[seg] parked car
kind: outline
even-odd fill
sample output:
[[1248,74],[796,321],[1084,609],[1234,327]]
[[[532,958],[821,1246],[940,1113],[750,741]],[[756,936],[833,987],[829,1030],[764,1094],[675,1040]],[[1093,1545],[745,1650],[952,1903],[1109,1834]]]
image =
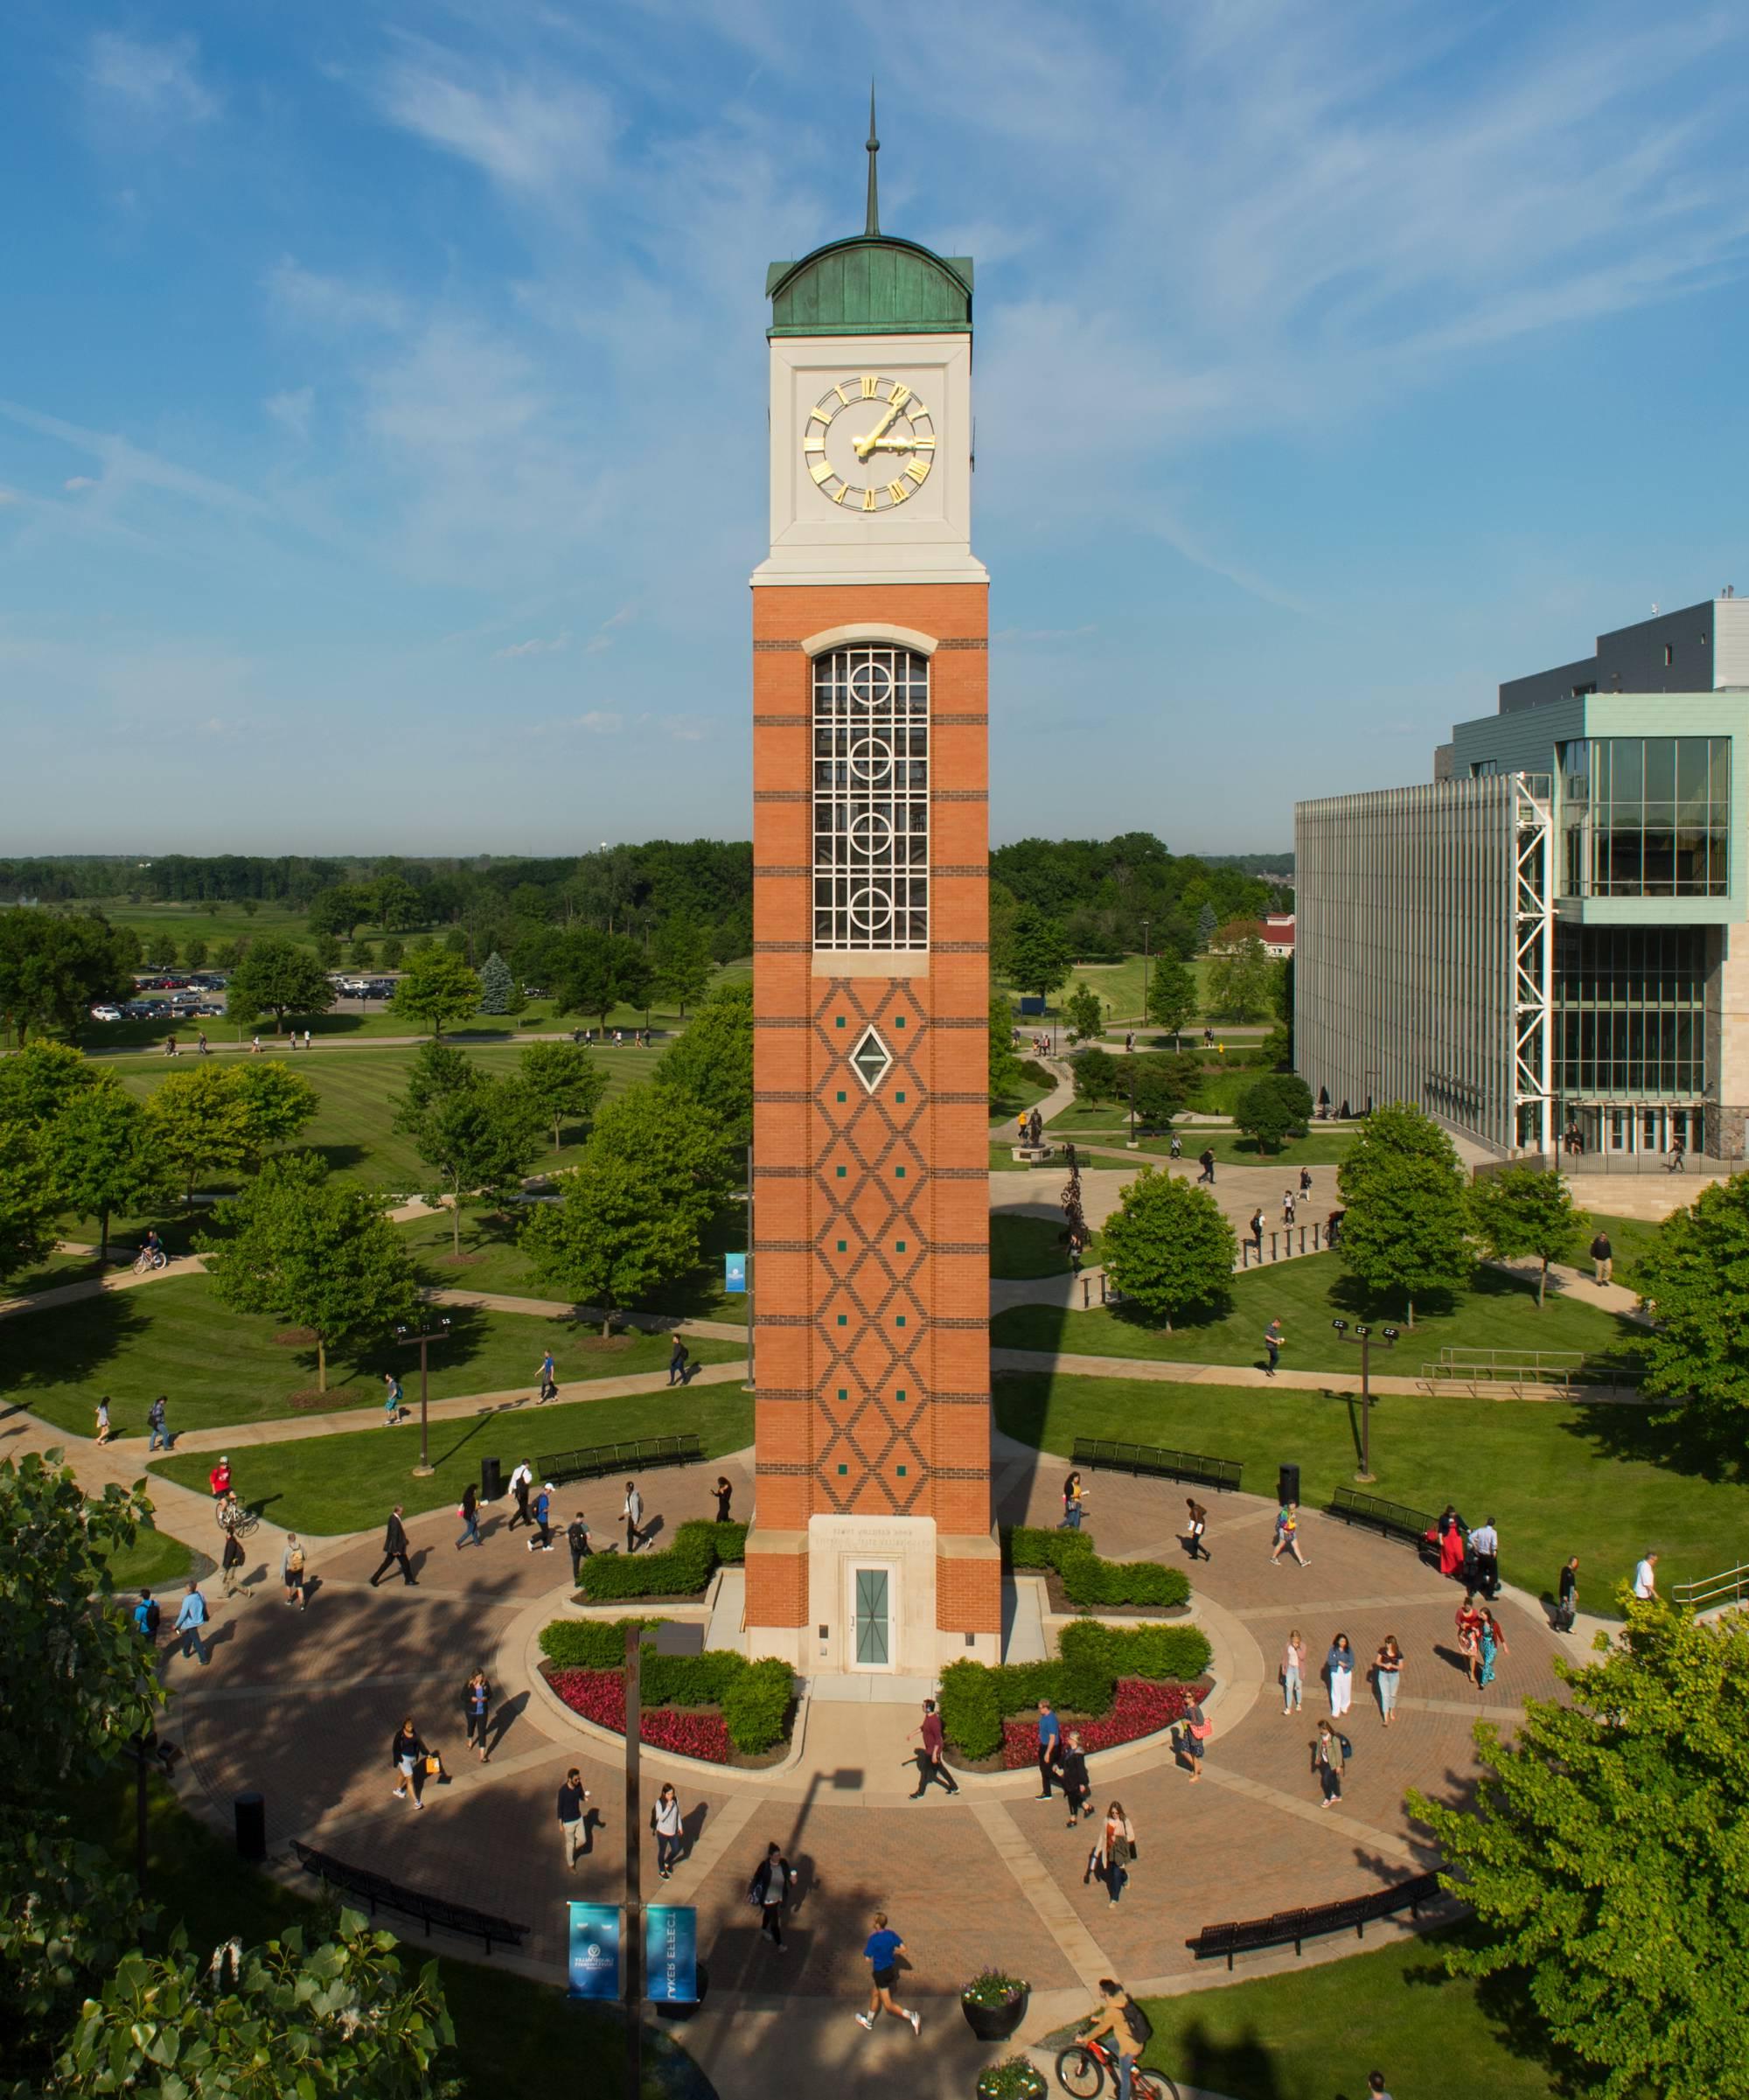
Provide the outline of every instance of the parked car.
[[90,1008],[90,1018],[101,1022],[118,1022],[123,1018],[122,1008],[112,1004],[100,1004]]
[[395,980],[388,979],[371,980],[363,995],[369,999],[386,1000],[393,996],[395,987]]

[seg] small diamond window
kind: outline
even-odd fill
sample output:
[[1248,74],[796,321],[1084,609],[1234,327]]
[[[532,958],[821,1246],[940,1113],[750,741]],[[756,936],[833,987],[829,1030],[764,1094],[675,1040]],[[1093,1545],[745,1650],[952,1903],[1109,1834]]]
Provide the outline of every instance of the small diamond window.
[[868,1092],[873,1094],[891,1067],[894,1059],[874,1027],[869,1027],[865,1032],[851,1054],[850,1062]]

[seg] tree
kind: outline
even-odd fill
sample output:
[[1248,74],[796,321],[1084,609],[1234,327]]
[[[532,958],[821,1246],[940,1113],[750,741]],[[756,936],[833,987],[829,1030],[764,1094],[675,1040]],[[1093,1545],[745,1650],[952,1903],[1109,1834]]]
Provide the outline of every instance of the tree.
[[377,965],[376,951],[371,940],[361,938],[353,940],[350,952],[350,961],[354,969],[362,972],[373,971]]
[[513,1080],[487,1078],[476,1071],[470,1085],[436,1096],[422,1111],[402,1109],[394,1127],[411,1137],[416,1153],[439,1182],[432,1195],[448,1195],[452,1207],[453,1252],[460,1257],[460,1214],[464,1196],[477,1193],[501,1210],[519,1194],[523,1179],[539,1150],[541,1112],[527,1092]]
[[1021,1060],[1014,1047],[1014,1013],[1006,996],[993,993],[989,1008],[989,1093],[993,1103],[1007,1097],[1021,1080]]
[[392,1003],[394,1012],[422,1025],[429,1025],[435,1038],[449,1022],[470,1015],[477,1010],[482,990],[479,978],[463,959],[437,946],[426,946],[409,952],[406,959],[406,973],[398,980]]
[[254,939],[230,974],[226,987],[226,1017],[246,1028],[263,1011],[274,1015],[275,1034],[282,1032],[287,1015],[310,1015],[327,1012],[337,996],[315,952],[285,936],[267,934]]
[[720,983],[696,1012],[686,1030],[663,1052],[652,1076],[656,1086],[689,1098],[711,1118],[725,1147],[743,1147],[751,1138],[753,1088],[753,1023],[751,985],[743,980]]
[[52,1029],[74,1042],[94,1003],[132,995],[131,972],[141,952],[137,935],[94,913],[66,917],[19,909],[0,910],[0,1015],[20,1043],[31,1029]]
[[39,1134],[23,1124],[0,1124],[0,1280],[44,1259],[54,1248],[58,1237],[56,1219],[61,1204]]
[[214,968],[225,972],[233,972],[239,966],[250,943],[241,940],[232,940],[218,944],[213,949],[212,959]]
[[422,913],[418,891],[401,876],[387,873],[379,876],[372,888],[372,904],[368,917],[388,933],[400,932],[418,924]]
[[325,1391],[328,1350],[377,1340],[399,1322],[411,1322],[421,1303],[418,1280],[405,1245],[368,1193],[330,1181],[326,1163],[313,1154],[297,1153],[270,1160],[240,1196],[219,1206],[214,1220],[220,1231],[196,1238],[219,1301],[240,1313],[268,1315],[315,1331],[318,1391]]
[[1557,1171],[1543,1171],[1529,1166],[1516,1166],[1481,1176],[1469,1190],[1473,1223],[1486,1252],[1495,1260],[1509,1260],[1528,1253],[1538,1258],[1537,1306],[1544,1308],[1549,1266],[1571,1252],[1583,1222],[1564,1179]]
[[488,1015],[506,1015],[519,1009],[520,1002],[510,967],[495,949],[489,956],[480,973],[480,1011]]
[[145,1099],[145,1113],[161,1151],[185,1185],[186,1208],[192,1210],[194,1182],[201,1174],[213,1169],[240,1168],[250,1156],[251,1137],[247,1105],[233,1081],[233,1071],[202,1061],[192,1071],[170,1072]]
[[702,996],[711,980],[714,968],[707,930],[688,914],[676,912],[665,920],[656,933],[652,948],[655,983],[676,1001],[680,1016],[684,1019],[687,1005]]
[[313,1118],[320,1106],[320,1096],[303,1074],[282,1064],[253,1061],[232,1066],[224,1075],[242,1107],[243,1164],[254,1169],[270,1148],[292,1141]]
[[343,951],[341,941],[338,936],[324,933],[313,937],[311,946],[317,965],[324,973],[335,971],[340,965]]
[[1485,1933],[1481,1943],[1446,1942],[1442,1957],[1453,1974],[1520,1973],[1552,2041],[1592,2068],[1597,2094],[1616,2100],[1651,2090],[1671,2100],[1725,2100],[1749,2093],[1743,2041],[1749,1990],[1749,1840],[1742,1809],[1749,1795],[1749,1620],[1739,1614],[1703,1623],[1662,1603],[1634,1601],[1625,1595],[1626,1633],[1585,1664],[1555,1657],[1564,1699],[1528,1699],[1508,1742],[1492,1724],[1477,1723],[1474,1737],[1486,1773],[1473,1806],[1456,1807],[1411,1792],[1411,1810],[1437,1837],[1446,1866],[1440,1880],[1472,1908]]
[[[78,1094],[98,1084],[101,1070],[69,1045],[38,1039],[26,1044],[19,1052],[0,1062],[0,1124],[20,1124],[38,1130],[50,1122]],[[113,1084],[113,1074],[101,1074]]]
[[1079,1051],[1071,1061],[1077,1099],[1091,1103],[1118,1099],[1125,1090],[1118,1058],[1101,1047],[1095,1047]]
[[1722,1433],[1727,1443],[1740,1454],[1749,1408],[1749,1366],[1743,1346],[1744,1323],[1749,1317],[1749,1176],[1737,1176],[1703,1190],[1693,1205],[1666,1218],[1652,1247],[1641,1261],[1641,1287],[1647,1301],[1656,1301],[1656,1323],[1641,1345],[1647,1367],[1645,1384],[1648,1393],[1669,1399]]
[[397,937],[383,940],[380,950],[380,965],[384,969],[393,971],[401,969],[405,953],[405,945]]
[[479,1083],[484,1075],[464,1051],[435,1039],[421,1044],[408,1064],[406,1094],[393,1099],[398,1113],[394,1127],[404,1130],[408,1126],[403,1118],[415,1118],[425,1113],[441,1097],[463,1092]]
[[1231,1275],[1238,1248],[1233,1229],[1211,1194],[1189,1182],[1146,1166],[1122,1193],[1118,1207],[1103,1227],[1105,1269],[1124,1294],[1172,1328],[1174,1315],[1189,1310],[1220,1311],[1230,1302]]
[[1395,1102],[1377,1106],[1367,1118],[1339,1170],[1337,1184],[1345,1202],[1353,1203],[1370,1174],[1409,1158],[1432,1160],[1453,1175],[1462,1175],[1461,1164],[1450,1134],[1422,1111],[1410,1104]]
[[623,1004],[638,1008],[642,1004],[652,977],[650,961],[639,944],[625,935],[579,927],[562,935],[552,952],[552,990],[561,1013],[575,1012],[596,1017],[604,1033],[613,1008]]
[[1277,1150],[1295,1122],[1291,1108],[1267,1078],[1253,1082],[1238,1098],[1234,1109],[1234,1125],[1242,1133],[1256,1139],[1260,1152]]
[[1069,944],[1060,927],[1034,906],[1024,903],[1018,908],[1007,932],[1007,947],[1014,982],[1021,991],[1047,999],[1067,980],[1073,963]]
[[551,1123],[554,1149],[561,1148],[561,1119],[568,1116],[584,1120],[594,1113],[607,1090],[607,1071],[589,1050],[570,1042],[542,1041],[529,1044],[518,1060],[516,1078],[542,1116]]
[[184,960],[189,968],[198,970],[203,968],[206,963],[208,952],[207,944],[204,938],[197,937],[187,942],[184,950]]
[[313,938],[351,941],[359,924],[369,922],[375,917],[375,901],[373,891],[360,885],[344,883],[321,892],[311,903],[308,917],[309,930]]
[[1260,937],[1253,933],[1240,941],[1232,950],[1213,956],[1209,966],[1209,1010],[1235,1022],[1244,1022],[1258,1020],[1270,1009],[1277,966],[1269,957]]
[[1077,985],[1063,1008],[1064,1017],[1074,1036],[1079,1041],[1096,1040],[1104,1033],[1104,1003],[1097,994],[1083,981]]
[[591,1159],[619,1158],[666,1190],[696,1231],[702,1230],[735,1183],[735,1162],[728,1136],[713,1114],[688,1094],[671,1086],[639,1085],[627,1090],[598,1113],[587,1149]]
[[174,1198],[174,1174],[157,1131],[143,1104],[130,1096],[106,1072],[106,1084],[80,1089],[47,1126],[43,1136],[47,1168],[60,1201],[78,1217],[95,1217],[100,1228],[99,1260],[107,1260],[110,1217],[145,1213]]
[[1204,902],[1198,913],[1195,926],[1195,945],[1199,952],[1206,952],[1209,943],[1216,931],[1219,922],[1218,916],[1212,903]]
[[1411,1156],[1370,1170],[1346,1204],[1338,1245],[1345,1266],[1371,1293],[1404,1295],[1408,1326],[1414,1328],[1414,1298],[1432,1289],[1458,1287],[1469,1278],[1474,1264],[1469,1210],[1461,1177],[1434,1159]]
[[602,1307],[603,1336],[611,1332],[615,1314],[661,1285],[686,1273],[699,1259],[699,1218],[672,1183],[620,1155],[598,1152],[592,1140],[579,1167],[564,1175],[561,1201],[533,1208],[523,1226],[521,1240],[543,1282],[574,1302]]
[[1162,955],[1157,959],[1149,986],[1146,1018],[1170,1032],[1175,1042],[1197,1009],[1198,994],[1195,972],[1174,955]]
[[1127,1074],[1131,1103],[1139,1121],[1152,1128],[1167,1128],[1191,1096],[1198,1074],[1193,1059],[1160,1056],[1134,1056],[1118,1061],[1119,1081]]

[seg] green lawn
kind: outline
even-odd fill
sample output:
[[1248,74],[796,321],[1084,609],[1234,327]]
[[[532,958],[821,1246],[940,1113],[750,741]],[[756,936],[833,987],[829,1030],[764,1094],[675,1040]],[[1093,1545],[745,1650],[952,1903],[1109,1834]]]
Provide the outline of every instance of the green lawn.
[[[1280,1148],[1263,1152],[1256,1141],[1229,1127],[1183,1124],[1179,1128],[1184,1159],[1195,1160],[1206,1149],[1213,1151],[1218,1164],[1238,1166],[1279,1166],[1285,1173],[1283,1186],[1296,1185],[1300,1166],[1333,1167],[1345,1159],[1354,1142],[1354,1134],[1344,1128],[1322,1128],[1314,1125],[1304,1138],[1286,1140]],[[1152,1155],[1170,1156],[1170,1136],[1143,1138],[1140,1149]],[[1325,1176],[1320,1193],[1327,1209],[1337,1205],[1334,1177]]]
[[[1594,1210],[1586,1214],[1584,1233],[1570,1259],[1587,1275],[1590,1272],[1589,1243],[1599,1227],[1608,1235],[1613,1252],[1613,1281],[1637,1291],[1642,1287],[1639,1265],[1648,1252],[1659,1242],[1660,1224],[1652,1221],[1614,1216]],[[1575,1180],[1568,1184],[1578,1193],[1583,1193],[1581,1185]]]
[[1511,1983],[1449,1978],[1435,1950],[1442,1934],[1398,1946],[1181,1996],[1144,2001],[1155,2030],[1143,2062],[1183,2083],[1238,2100],[1365,2100],[1368,2072],[1380,2069],[1399,2100],[1463,2094],[1488,2096],[1488,2100],[1572,2100],[1591,2088],[1561,2081],[1536,2043],[1534,2018]]
[[[1635,1407],[1388,1396],[1375,1401],[1370,1453],[1379,1495],[1435,1512],[1451,1499],[1473,1525],[1492,1513],[1498,1520],[1506,1580],[1542,1594],[1569,1553],[1579,1553],[1585,1608],[1613,1612],[1613,1593],[1648,1545],[1661,1550],[1660,1587],[1704,1576],[1739,1562],[1749,1540],[1749,1489],[1742,1476],[1722,1480],[1718,1462]],[[1302,1500],[1309,1506],[1325,1507],[1334,1487],[1352,1482],[1359,1454],[1358,1400],[1303,1389],[1216,1387],[1059,1374],[1001,1374],[994,1389],[997,1425],[1017,1440],[1067,1456],[1077,1435],[1152,1442],[1243,1461],[1247,1490],[1269,1496],[1281,1461],[1300,1464]],[[1091,1529],[1097,1533],[1097,1500],[1090,1503]]]
[[[66,1430],[88,1434],[96,1397],[104,1391],[112,1395],[112,1420],[118,1435],[143,1434],[146,1407],[159,1392],[169,1395],[172,1432],[290,1417],[289,1395],[315,1386],[314,1350],[275,1343],[274,1321],[228,1312],[203,1276],[192,1275],[8,1320],[0,1328],[0,1357],[8,1398]],[[529,1387],[548,1346],[555,1356],[559,1384],[653,1371],[665,1365],[669,1344],[663,1336],[624,1335],[604,1343],[592,1329],[533,1316],[454,1309],[449,1339],[429,1350],[432,1397]],[[397,1369],[411,1399],[417,1396],[417,1353],[391,1346],[373,1349],[357,1364],[331,1364],[324,1412],[381,1405],[383,1370]],[[691,1343],[695,1360],[714,1363],[740,1354],[735,1343],[699,1339]]]
[[[991,1214],[991,1274],[995,1278],[1021,1280],[1042,1278],[1068,1273],[1069,1264],[1063,1223],[998,1211]],[[1083,1259],[1088,1264],[1099,1260],[1099,1235],[1094,1233]]]
[[1578,1350],[1587,1353],[1594,1371],[1636,1363],[1640,1329],[1578,1297],[1552,1293],[1539,1313],[1532,1287],[1495,1269],[1478,1268],[1469,1290],[1418,1304],[1415,1328],[1404,1327],[1400,1303],[1381,1307],[1362,1292],[1334,1254],[1319,1254],[1267,1266],[1233,1278],[1231,1310],[1218,1319],[1176,1323],[1171,1331],[1137,1311],[1114,1307],[1082,1313],[1041,1306],[1014,1307],[992,1322],[992,1343],[1006,1347],[1182,1362],[1262,1365],[1261,1332],[1272,1317],[1284,1328],[1283,1364],[1299,1371],[1356,1371],[1360,1351],[1337,1336],[1331,1322],[1339,1317],[1397,1324],[1403,1336],[1395,1348],[1375,1347],[1374,1366],[1391,1375],[1414,1377],[1447,1345],[1515,1352]]
[[[432,1425],[429,1441],[434,1476],[414,1477],[420,1448],[417,1420],[392,1431],[374,1428],[249,1448],[238,1454],[234,1470],[243,1499],[275,1523],[319,1537],[347,1533],[380,1524],[392,1501],[399,1499],[410,1515],[455,1503],[468,1479],[478,1480],[481,1457],[498,1455],[507,1476],[514,1463],[540,1455],[634,1438],[696,1431],[709,1458],[744,1448],[752,1441],[753,1398],[732,1384],[618,1398],[445,1420]],[[150,1469],[185,1486],[204,1490],[212,1460],[208,1453],[159,1459]],[[582,1483],[561,1491],[565,1519],[577,1507],[596,1511],[603,1524],[615,1483]]]
[[178,1540],[154,1528],[142,1529],[133,1546],[119,1552],[111,1561],[111,1573],[119,1590],[168,1587],[186,1580],[195,1558],[189,1548]]

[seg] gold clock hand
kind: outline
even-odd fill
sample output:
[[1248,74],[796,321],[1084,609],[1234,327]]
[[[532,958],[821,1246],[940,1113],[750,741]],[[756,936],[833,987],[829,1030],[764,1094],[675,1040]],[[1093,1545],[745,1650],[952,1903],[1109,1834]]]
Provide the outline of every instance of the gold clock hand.
[[[872,440],[868,448],[870,452],[876,450],[888,450],[898,452],[907,452],[920,450],[918,441],[912,437],[897,438],[878,437]],[[926,451],[933,448],[926,443],[921,449]]]
[[870,432],[854,441],[854,448],[859,458],[865,460],[901,412],[901,404],[895,403],[890,406],[880,422]]

